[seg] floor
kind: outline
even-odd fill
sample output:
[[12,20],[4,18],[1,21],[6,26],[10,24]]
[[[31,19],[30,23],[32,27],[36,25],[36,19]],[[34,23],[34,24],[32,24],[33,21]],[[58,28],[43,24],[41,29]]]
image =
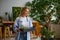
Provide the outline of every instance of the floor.
[[[34,36],[36,35],[31,34],[31,40],[41,40],[40,37]],[[15,40],[15,38],[12,34],[12,37],[8,38],[6,38],[6,40]],[[4,39],[0,39],[0,40],[4,40]]]
[[[6,38],[6,40],[15,40],[15,38],[9,38],[11,39]],[[30,40],[41,40],[38,38],[33,38]],[[3,38],[2,40],[4,40]]]

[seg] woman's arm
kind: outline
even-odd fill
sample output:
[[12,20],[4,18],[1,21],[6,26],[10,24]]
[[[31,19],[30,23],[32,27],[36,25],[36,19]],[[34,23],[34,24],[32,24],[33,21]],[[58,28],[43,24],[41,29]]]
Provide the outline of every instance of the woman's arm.
[[14,32],[18,32],[17,31],[19,32],[20,31],[19,27],[18,23],[19,25],[19,17],[17,18],[16,19],[14,23],[14,27],[13,28]]

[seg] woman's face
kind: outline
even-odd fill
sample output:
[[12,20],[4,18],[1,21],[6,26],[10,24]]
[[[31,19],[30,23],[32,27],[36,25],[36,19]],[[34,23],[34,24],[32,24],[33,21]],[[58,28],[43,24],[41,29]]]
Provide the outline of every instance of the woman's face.
[[28,16],[29,9],[26,9],[22,11],[22,16]]

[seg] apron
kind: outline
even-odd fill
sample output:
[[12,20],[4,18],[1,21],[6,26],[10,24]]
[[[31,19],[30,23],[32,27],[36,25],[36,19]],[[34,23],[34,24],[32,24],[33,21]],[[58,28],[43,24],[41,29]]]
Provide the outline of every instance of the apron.
[[[17,27],[19,27],[20,29],[21,25],[27,26],[26,27],[32,27],[32,20],[29,17],[26,18],[26,17],[20,17],[16,19],[15,23],[14,23],[14,28],[15,28],[15,30],[17,29]],[[30,32],[18,32],[16,31],[16,37],[15,37],[15,40],[30,40]],[[17,25],[18,25],[18,26]],[[17,26],[17,27],[16,27]]]

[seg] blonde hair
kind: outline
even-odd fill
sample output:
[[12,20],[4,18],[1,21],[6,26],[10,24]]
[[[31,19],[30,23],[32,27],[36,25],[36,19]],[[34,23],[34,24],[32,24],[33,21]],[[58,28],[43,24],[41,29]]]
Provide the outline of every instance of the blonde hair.
[[23,7],[21,11],[18,13],[20,13],[19,16],[21,16],[22,12],[27,9],[30,9],[27,7]]

